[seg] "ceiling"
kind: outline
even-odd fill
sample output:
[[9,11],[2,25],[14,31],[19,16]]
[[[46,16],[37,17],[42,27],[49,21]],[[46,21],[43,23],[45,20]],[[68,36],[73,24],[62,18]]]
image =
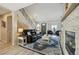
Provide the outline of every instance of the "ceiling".
[[0,15],[10,12],[10,10],[5,8],[1,6],[0,7]]
[[15,11],[19,9],[23,8],[32,4],[34,3],[0,3],[0,15],[2,15],[11,11]]
[[17,10],[25,7],[33,4],[34,3],[0,3],[0,5],[11,10],[12,11],[16,11]]
[[51,21],[49,22],[53,21],[58,20],[60,20],[64,13],[64,4],[62,3],[37,3],[39,4],[34,4],[30,6],[26,7],[25,6],[25,10],[29,15],[30,17],[31,15],[31,18],[38,22],[42,22],[40,21],[45,22]]
[[[37,4],[29,3],[0,3],[0,15],[1,15],[10,11],[11,10],[12,11],[16,11],[17,10],[25,7],[25,10],[29,15],[30,16],[32,17],[30,18],[38,22],[46,22],[51,21],[49,22],[53,21],[60,20],[64,13],[64,4],[62,3],[35,3]],[[4,7],[5,7],[5,8],[4,9]],[[7,9],[6,10],[6,8],[7,8]]]

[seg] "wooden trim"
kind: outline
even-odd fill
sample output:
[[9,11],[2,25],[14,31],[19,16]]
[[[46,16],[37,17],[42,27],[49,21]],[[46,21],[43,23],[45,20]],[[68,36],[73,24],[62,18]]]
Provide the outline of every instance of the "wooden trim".
[[79,5],[79,3],[72,3],[71,5],[66,12],[61,21],[63,22],[66,18],[66,17],[70,15],[73,10]]

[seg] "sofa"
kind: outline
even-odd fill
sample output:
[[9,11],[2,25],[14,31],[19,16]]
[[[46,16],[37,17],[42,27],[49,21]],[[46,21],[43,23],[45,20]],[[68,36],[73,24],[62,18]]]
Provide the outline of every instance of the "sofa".
[[27,38],[27,43],[31,43],[35,42],[42,37],[42,34],[41,33],[37,34],[35,30],[36,29],[26,29],[28,30],[23,30],[23,36],[24,34]]

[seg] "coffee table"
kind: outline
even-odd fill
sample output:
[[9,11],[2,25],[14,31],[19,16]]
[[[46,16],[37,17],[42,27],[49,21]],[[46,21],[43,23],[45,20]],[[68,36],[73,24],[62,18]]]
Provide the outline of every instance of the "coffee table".
[[49,43],[49,41],[44,39],[45,40],[40,40],[42,39],[39,40],[36,42],[35,43],[33,46],[33,48],[38,50],[42,50],[48,47]]

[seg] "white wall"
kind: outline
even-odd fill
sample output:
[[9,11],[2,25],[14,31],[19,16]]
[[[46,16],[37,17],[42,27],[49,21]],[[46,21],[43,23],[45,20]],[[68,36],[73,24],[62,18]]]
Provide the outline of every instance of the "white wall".
[[[61,21],[57,20],[49,22],[38,22],[36,23],[41,25],[41,23],[46,23],[47,25],[47,30],[52,30],[51,26],[53,25],[57,25],[57,30],[61,30]],[[41,28],[40,29],[41,31]]]
[[[0,35],[1,40],[5,43],[7,43],[7,39],[8,41],[7,36],[7,17],[11,15],[11,13],[6,13],[8,14],[4,14],[4,15],[0,17]],[[5,22],[5,28],[2,26],[1,25],[2,24],[1,21],[1,20]]]
[[[19,21],[19,23],[27,25],[28,23],[28,29],[32,29],[34,27],[29,23],[31,22],[27,21],[28,17],[27,20],[22,14],[20,11],[16,11],[16,18],[18,23]],[[17,15],[18,15],[18,16],[17,17]]]
[[53,25],[57,25],[57,29],[55,30],[60,30],[61,28],[61,21],[58,20],[58,21],[47,22],[47,27],[48,25],[47,29],[50,30],[52,30],[51,26]]

